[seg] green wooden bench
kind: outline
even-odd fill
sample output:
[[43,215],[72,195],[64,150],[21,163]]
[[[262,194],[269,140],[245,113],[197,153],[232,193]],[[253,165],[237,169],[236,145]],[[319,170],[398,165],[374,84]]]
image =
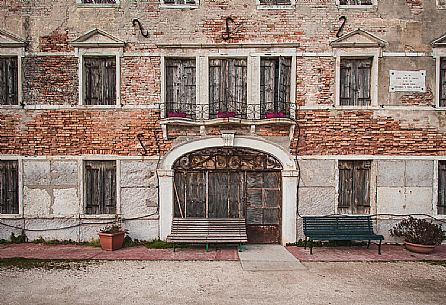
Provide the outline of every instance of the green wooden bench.
[[381,242],[385,238],[381,235],[374,234],[371,216],[365,215],[357,216],[343,215],[341,216],[303,216],[303,226],[305,237],[305,250],[306,248],[308,239],[310,243],[310,254],[312,254],[313,240],[350,240],[348,241],[357,240],[368,240],[368,244],[367,248],[369,248],[371,241],[374,240],[379,241],[378,250],[378,254],[381,254]]
[[175,244],[185,243],[188,244],[206,244],[206,250],[208,252],[209,244],[224,243],[237,243],[239,247],[239,251],[243,251],[243,244],[247,242],[246,222],[244,218],[174,218],[172,224],[171,233],[167,238],[167,242],[174,243],[174,252],[175,250]]

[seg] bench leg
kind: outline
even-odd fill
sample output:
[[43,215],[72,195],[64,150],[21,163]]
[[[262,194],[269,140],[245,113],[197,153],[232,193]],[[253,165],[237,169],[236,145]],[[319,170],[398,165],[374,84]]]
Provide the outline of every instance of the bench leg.
[[371,240],[368,241],[367,249],[369,249],[371,242]]
[[243,244],[241,243],[239,243],[238,250],[239,252],[243,252]]
[[209,244],[207,242],[205,245],[206,252],[208,252],[209,248]]
[[382,243],[381,239],[379,242],[378,249],[378,254],[381,255],[381,241]]
[[173,245],[173,252],[175,252],[176,246],[175,242]]
[[314,254],[312,253],[313,245],[313,241],[310,237],[310,255]]
[[304,249],[306,249],[307,245],[307,238],[309,237],[305,237],[304,245]]

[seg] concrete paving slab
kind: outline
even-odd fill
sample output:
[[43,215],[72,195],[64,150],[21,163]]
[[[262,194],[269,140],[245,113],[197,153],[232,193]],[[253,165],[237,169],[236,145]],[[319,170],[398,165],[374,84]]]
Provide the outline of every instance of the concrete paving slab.
[[306,268],[284,247],[280,245],[246,245],[244,252],[239,252],[239,256],[243,270],[248,271],[286,271],[305,270]]

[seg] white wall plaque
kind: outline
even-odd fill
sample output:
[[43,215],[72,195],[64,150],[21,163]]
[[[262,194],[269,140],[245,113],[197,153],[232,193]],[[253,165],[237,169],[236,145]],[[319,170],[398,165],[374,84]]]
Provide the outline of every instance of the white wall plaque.
[[425,80],[426,72],[425,70],[415,71],[408,71],[390,70],[390,81],[389,92],[426,92]]

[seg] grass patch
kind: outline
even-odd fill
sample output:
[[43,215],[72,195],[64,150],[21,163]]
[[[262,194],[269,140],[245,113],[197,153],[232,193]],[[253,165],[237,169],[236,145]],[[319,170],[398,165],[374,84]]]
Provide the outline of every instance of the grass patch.
[[[368,242],[356,241],[351,241],[341,240],[337,241],[331,240],[329,241],[313,241],[313,247],[340,247],[361,246],[366,246]],[[298,239],[300,240],[294,243],[287,243],[287,246],[291,246],[304,247],[305,243],[303,239]],[[310,242],[308,240],[307,245],[308,248],[310,246]]]
[[[128,236],[126,236],[124,242],[124,247],[128,247],[143,246],[150,249],[168,249],[173,248],[174,245],[172,243],[168,243],[159,239],[150,241],[141,241],[137,239],[133,239]],[[185,244],[175,245],[176,248],[184,248],[189,247]]]
[[33,259],[18,257],[16,258],[12,258],[0,259],[0,269],[13,269],[28,270],[33,269],[56,270],[65,270],[72,269],[81,270],[86,268],[88,264],[97,263],[97,261],[89,261],[81,260],[83,261],[61,260],[53,260],[37,259]]
[[428,263],[432,265],[436,265],[441,266],[446,268],[446,261],[429,261]]
[[32,243],[36,244],[55,245],[78,245],[87,246],[100,247],[100,244],[99,239],[83,242],[77,242],[70,240],[72,239],[66,240],[46,240],[41,237],[37,239],[32,241]]

